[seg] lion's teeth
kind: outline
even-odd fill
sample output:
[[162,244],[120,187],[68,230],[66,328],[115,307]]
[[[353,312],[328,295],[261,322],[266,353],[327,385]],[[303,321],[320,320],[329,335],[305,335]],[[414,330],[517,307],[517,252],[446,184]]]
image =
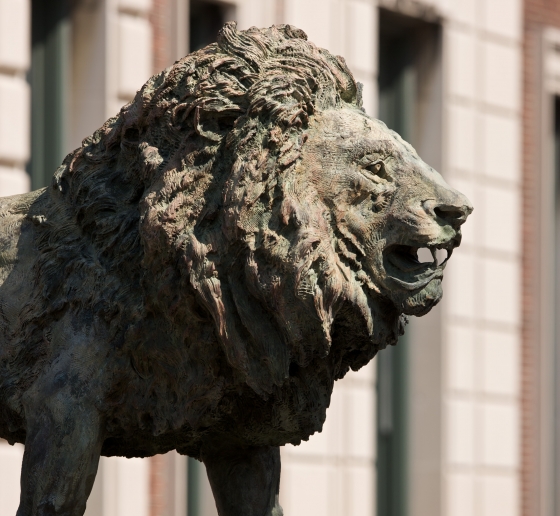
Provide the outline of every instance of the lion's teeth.
[[433,247],[430,248],[430,249],[433,260],[433,263],[434,261],[436,265],[438,264],[438,260],[436,255],[437,249]]
[[449,254],[447,250],[443,248],[436,250],[436,255],[438,263],[438,265],[441,264],[448,258]]
[[426,247],[421,247],[423,248],[419,248],[417,254],[417,258],[420,263],[431,263],[432,261],[432,254],[431,249]]

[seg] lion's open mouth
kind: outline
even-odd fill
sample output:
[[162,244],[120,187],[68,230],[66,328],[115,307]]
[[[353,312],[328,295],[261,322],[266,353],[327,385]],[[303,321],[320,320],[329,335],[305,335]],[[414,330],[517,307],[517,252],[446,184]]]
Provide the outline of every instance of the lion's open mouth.
[[422,288],[435,278],[441,278],[442,274],[447,262],[451,256],[455,244],[450,241],[436,245],[422,246],[402,245],[398,244],[387,247],[384,253],[384,264],[388,277],[394,281],[402,288],[409,290],[413,290]]
[[[388,260],[401,271],[406,272],[418,271],[427,267],[436,267],[441,264],[442,265],[448,260],[452,251],[441,246],[427,246],[422,248],[404,245],[395,245],[388,254]],[[430,260],[426,259],[429,254],[432,259]],[[441,254],[442,253],[446,256],[443,258]]]

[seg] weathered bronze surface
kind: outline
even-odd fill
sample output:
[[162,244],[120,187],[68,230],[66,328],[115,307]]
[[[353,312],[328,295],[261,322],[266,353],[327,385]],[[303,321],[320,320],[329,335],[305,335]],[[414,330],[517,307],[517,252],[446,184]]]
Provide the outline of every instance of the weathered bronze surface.
[[[370,362],[379,349],[395,344],[404,327],[406,315],[424,315],[440,300],[444,263],[438,264],[435,249],[451,250],[460,244],[460,227],[472,209],[468,201],[420,159],[412,147],[362,110],[360,90],[342,59],[306,41],[305,34],[291,25],[237,32],[234,24],[225,25],[216,43],[189,55],[147,82],[131,103],[66,157],[48,188],[24,195],[0,199],[0,437],[25,444],[19,515],[82,515],[93,484],[100,454],[145,457],[175,449],[205,462],[221,516],[281,515],[278,496],[280,469],[279,446],[304,440],[322,428],[334,381]],[[415,253],[424,246],[432,250],[435,260],[420,264]]]

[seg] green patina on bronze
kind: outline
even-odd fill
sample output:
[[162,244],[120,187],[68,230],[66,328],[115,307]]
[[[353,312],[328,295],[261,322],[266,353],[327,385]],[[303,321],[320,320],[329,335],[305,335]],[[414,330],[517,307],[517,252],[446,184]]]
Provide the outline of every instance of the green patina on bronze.
[[[334,381],[370,362],[378,350],[395,343],[404,330],[405,315],[424,315],[440,300],[444,263],[437,263],[435,249],[453,250],[460,242],[460,227],[472,209],[466,197],[451,188],[417,156],[413,148],[380,122],[367,116],[361,107],[360,89],[342,59],[308,42],[303,32],[289,25],[239,31],[230,23],[219,33],[218,42],[189,55],[147,82],[134,99],[65,159],[48,188],[23,196],[0,199],[0,437],[26,444],[19,515],[82,515],[94,480],[100,454],[143,457],[175,449],[205,462],[221,516],[278,516],[279,446],[304,440],[322,428]],[[420,264],[415,253],[424,246],[432,250],[435,260]]]

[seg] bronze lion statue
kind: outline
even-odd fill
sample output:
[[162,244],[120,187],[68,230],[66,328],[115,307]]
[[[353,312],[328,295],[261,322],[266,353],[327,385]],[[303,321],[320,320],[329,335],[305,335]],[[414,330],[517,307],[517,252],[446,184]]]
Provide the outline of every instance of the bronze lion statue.
[[[451,252],[461,241],[460,227],[472,210],[468,200],[421,160],[412,147],[382,123],[367,116],[361,106],[361,90],[342,59],[308,42],[305,33],[289,25],[239,31],[232,22],[221,30],[217,42],[182,59],[147,82],[132,101],[64,159],[48,188],[0,200],[0,437],[25,445],[18,516],[82,516],[95,478],[100,454],[142,458],[174,449],[205,462],[220,516],[267,516],[283,514],[278,502],[281,445],[300,442],[322,429],[334,381],[368,363],[380,349],[396,343],[408,315],[425,315],[441,298],[444,266],[434,255],[439,248]],[[431,249],[434,261],[421,262],[416,257],[419,248]]]

